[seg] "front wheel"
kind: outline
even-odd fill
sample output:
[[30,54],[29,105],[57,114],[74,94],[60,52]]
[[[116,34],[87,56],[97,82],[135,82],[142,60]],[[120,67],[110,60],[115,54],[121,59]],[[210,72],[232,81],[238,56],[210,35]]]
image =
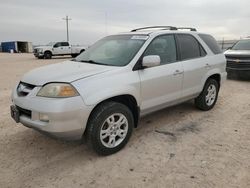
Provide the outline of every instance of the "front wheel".
[[44,54],[44,58],[47,59],[51,59],[52,57],[52,56],[51,52],[46,51]]
[[123,148],[127,143],[132,133],[134,125],[134,121],[132,113],[127,106],[120,103],[114,102],[105,102],[98,106],[91,115],[88,123],[87,130],[87,137],[89,145],[100,155],[109,155],[117,152]]
[[205,85],[203,90],[199,96],[195,99],[195,103],[196,107],[204,111],[207,111],[213,108],[216,103],[218,96],[219,89],[219,85],[217,81],[213,79],[208,79]]

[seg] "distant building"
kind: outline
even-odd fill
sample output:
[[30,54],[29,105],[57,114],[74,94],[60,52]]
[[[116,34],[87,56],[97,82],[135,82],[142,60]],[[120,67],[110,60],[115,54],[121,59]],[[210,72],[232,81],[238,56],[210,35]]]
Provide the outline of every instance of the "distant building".
[[11,41],[7,42],[3,42],[1,43],[2,51],[3,52],[11,52],[20,53],[18,52],[23,53],[32,53],[33,49],[32,43],[31,42],[21,41]]

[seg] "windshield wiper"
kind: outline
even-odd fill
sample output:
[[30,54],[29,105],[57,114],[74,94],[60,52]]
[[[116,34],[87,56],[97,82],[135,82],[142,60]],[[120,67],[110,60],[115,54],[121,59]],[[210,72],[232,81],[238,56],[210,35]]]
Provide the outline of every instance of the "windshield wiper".
[[102,63],[94,61],[95,60],[82,60],[79,62],[84,62],[93,64],[104,65],[108,65],[103,63]]

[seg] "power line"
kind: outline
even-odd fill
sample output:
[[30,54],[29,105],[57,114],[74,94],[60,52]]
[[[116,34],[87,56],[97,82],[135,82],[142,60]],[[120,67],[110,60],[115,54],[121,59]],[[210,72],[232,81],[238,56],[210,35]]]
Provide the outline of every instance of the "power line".
[[61,19],[66,20],[66,24],[67,36],[67,42],[69,42],[69,35],[68,22],[71,20],[73,20],[67,16],[65,17],[67,18],[63,18]]

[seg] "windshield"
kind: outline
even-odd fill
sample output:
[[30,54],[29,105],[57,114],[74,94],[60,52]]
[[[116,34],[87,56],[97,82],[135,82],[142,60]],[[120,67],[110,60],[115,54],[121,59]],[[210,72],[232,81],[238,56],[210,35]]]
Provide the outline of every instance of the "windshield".
[[50,42],[45,46],[55,46],[53,45],[57,43],[55,42]]
[[84,52],[79,55],[75,60],[75,61],[91,63],[106,65],[115,66],[124,66],[128,64],[134,57],[146,40],[147,40],[148,36],[146,35],[115,35],[113,36],[109,36],[102,39],[97,42],[89,48]]
[[245,40],[241,40],[236,43],[232,48],[234,50],[250,50],[250,39],[248,40],[249,39]]

